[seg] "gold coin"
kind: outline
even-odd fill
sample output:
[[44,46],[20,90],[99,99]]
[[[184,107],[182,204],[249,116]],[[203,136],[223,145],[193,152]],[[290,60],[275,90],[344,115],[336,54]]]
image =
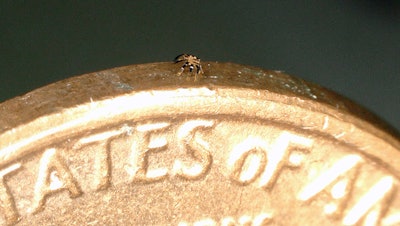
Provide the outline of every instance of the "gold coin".
[[182,66],[171,63],[156,63],[121,67],[75,77],[52,84],[0,104],[0,225],[258,225],[400,225],[400,195],[398,191],[400,171],[400,145],[399,136],[362,108],[330,91],[277,71],[270,71],[248,66],[226,63],[205,62],[201,65],[204,72],[195,82],[193,73],[185,70],[181,76],[175,76]]

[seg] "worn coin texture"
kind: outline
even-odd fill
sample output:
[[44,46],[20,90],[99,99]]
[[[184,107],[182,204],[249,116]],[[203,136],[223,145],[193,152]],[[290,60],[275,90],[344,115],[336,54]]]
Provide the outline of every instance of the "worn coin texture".
[[202,67],[204,72],[195,82],[193,73],[186,71],[179,77],[180,66],[173,63],[157,63],[127,66],[83,75],[57,82],[0,104],[0,225],[226,225],[400,225],[400,146],[399,135],[362,108],[332,92],[281,72],[230,63],[203,62]]

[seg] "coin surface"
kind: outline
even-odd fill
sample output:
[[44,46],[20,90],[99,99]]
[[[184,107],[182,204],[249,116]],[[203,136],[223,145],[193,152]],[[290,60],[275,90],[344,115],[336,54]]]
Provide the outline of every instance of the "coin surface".
[[176,76],[180,66],[172,63],[157,63],[127,66],[83,75],[57,82],[0,104],[0,225],[251,225],[400,225],[400,195],[398,191],[400,171],[400,143],[398,134],[360,107],[340,96],[320,87],[283,73],[230,63],[203,62],[202,67],[204,73],[196,82],[192,73],[185,72],[180,76]]

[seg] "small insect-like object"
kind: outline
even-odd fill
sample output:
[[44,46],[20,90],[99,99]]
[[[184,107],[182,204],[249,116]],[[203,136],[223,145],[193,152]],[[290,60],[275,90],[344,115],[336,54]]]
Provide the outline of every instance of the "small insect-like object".
[[204,74],[200,61],[200,58],[197,57],[193,55],[187,54],[180,54],[182,55],[178,55],[174,60],[175,63],[184,62],[178,75],[179,76],[182,74],[185,68],[185,67],[189,66],[189,71],[192,72],[196,67],[196,71],[195,80],[197,80],[197,75],[201,73],[202,74]]

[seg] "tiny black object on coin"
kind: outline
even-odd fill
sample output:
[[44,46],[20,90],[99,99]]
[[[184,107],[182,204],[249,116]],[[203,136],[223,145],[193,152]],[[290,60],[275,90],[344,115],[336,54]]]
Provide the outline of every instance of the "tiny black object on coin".
[[191,73],[196,66],[196,72],[197,74],[204,73],[201,66],[200,59],[200,58],[190,54],[181,54],[176,57],[175,57],[174,61],[175,63],[184,62],[184,63],[181,68],[181,70],[178,74],[179,77],[183,72],[185,68],[185,67],[189,66],[189,70]]

